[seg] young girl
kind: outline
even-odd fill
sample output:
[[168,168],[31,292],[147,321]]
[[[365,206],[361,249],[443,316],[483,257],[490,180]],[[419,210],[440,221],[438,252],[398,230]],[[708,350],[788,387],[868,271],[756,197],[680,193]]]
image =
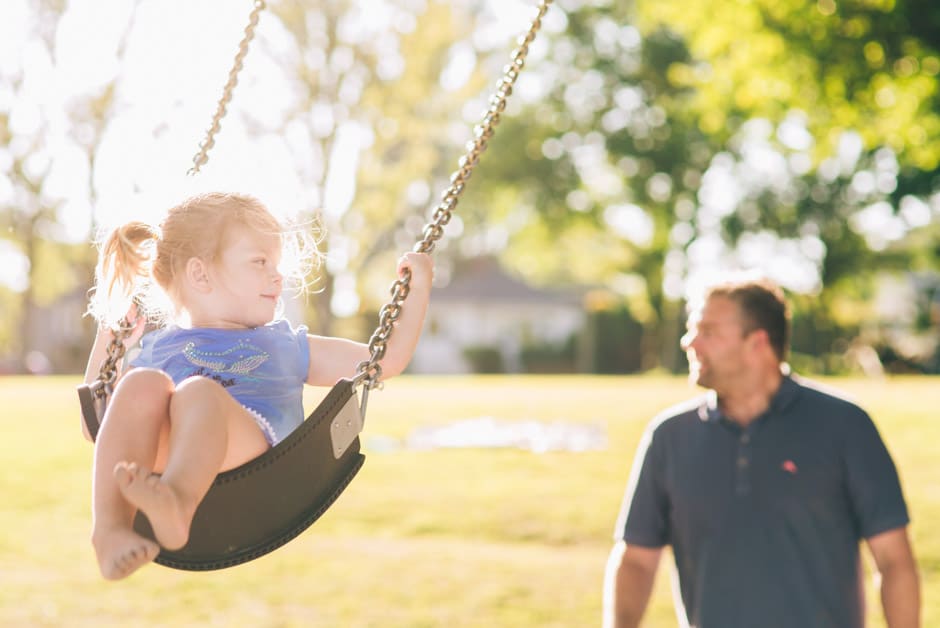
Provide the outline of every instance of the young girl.
[[[210,194],[192,198],[171,210],[159,229],[136,221],[116,229],[102,245],[91,308],[101,326],[89,359],[85,382],[95,380],[111,337],[108,326],[128,312],[131,295],[138,295],[144,316],[129,308],[139,320],[126,345],[142,344],[142,350],[116,385],[96,441],[93,477],[93,544],[103,577],[121,579],[156,557],[160,546],[172,550],[185,546],[194,512],[218,473],[252,460],[303,423],[302,384],[328,386],[354,373],[359,362],[369,359],[368,346],[343,339],[310,335],[277,316],[284,278],[279,270],[283,252],[298,252],[296,233],[287,232],[257,199],[241,195]],[[430,295],[432,264],[428,254],[408,253],[399,261],[398,273],[411,272],[410,292],[380,365],[385,378],[401,373],[410,360],[419,337]],[[132,522],[138,508],[147,515],[159,545],[133,532]],[[170,324],[141,338],[145,320],[159,314]],[[160,312],[159,296],[167,298],[170,311]]]

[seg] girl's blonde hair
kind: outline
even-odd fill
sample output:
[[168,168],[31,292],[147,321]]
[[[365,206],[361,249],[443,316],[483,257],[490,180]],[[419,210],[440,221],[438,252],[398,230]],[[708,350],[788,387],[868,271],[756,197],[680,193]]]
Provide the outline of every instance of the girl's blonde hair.
[[181,311],[179,278],[184,271],[187,261],[194,257],[210,262],[217,261],[227,233],[232,227],[243,226],[265,234],[279,235],[283,250],[281,267],[286,284],[303,290],[310,286],[306,276],[320,263],[313,228],[282,226],[260,201],[250,196],[231,193],[209,193],[190,198],[171,209],[159,227],[136,221],[129,222],[113,230],[99,245],[99,258],[96,270],[96,283],[88,310],[102,325],[113,326],[122,320],[134,301],[149,320],[162,323],[179,315]]

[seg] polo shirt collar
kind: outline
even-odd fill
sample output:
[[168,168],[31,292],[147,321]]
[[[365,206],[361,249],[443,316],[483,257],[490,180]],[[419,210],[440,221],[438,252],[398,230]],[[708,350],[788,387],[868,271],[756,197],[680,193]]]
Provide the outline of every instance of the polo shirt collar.
[[[796,398],[799,386],[789,374],[784,374],[779,387],[771,400],[768,408],[762,415],[768,415],[781,412]],[[701,420],[707,422],[715,422],[725,418],[718,404],[718,399],[716,391],[708,390],[701,405],[698,409],[698,415]]]

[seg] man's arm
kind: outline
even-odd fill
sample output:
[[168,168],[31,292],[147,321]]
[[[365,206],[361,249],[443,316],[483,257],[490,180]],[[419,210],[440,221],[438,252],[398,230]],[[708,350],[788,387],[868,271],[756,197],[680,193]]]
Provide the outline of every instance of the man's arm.
[[633,545],[628,546],[623,540],[614,545],[609,557],[605,574],[603,608],[603,628],[634,628],[639,626],[650,597],[662,551],[662,548],[649,548]]
[[900,527],[869,537],[867,542],[881,576],[880,592],[885,619],[889,628],[920,628],[920,586],[916,563],[908,536],[907,527]]

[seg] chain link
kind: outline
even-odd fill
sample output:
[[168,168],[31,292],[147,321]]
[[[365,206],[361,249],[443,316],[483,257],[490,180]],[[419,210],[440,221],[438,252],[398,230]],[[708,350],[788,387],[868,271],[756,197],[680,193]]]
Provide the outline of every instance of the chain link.
[[240,43],[232,67],[229,72],[228,79],[223,89],[223,94],[219,101],[210,126],[207,130],[204,138],[199,145],[199,150],[193,158],[193,165],[186,174],[195,175],[208,161],[208,153],[215,144],[215,136],[220,130],[221,122],[227,111],[227,107],[238,81],[238,75],[243,67],[243,60],[247,54],[249,45],[254,37],[255,29],[259,21],[260,12],[265,8],[266,4],[264,0],[255,0],[253,9],[250,14],[248,24],[244,30],[244,36]]
[[138,319],[130,320],[125,316],[112,331],[112,337],[106,350],[107,356],[100,368],[97,380],[103,385],[94,389],[95,395],[99,397],[105,397],[109,395],[117,378],[118,367],[126,352],[125,340],[129,337],[137,325]]
[[[432,221],[424,227],[422,238],[415,244],[413,251],[421,253],[432,253],[436,242],[444,235],[444,227],[448,224],[457,205],[459,198],[488,143],[495,133],[495,127],[499,122],[513,87],[523,67],[531,44],[534,40],[552,0],[541,0],[536,15],[525,34],[518,39],[517,46],[512,52],[510,63],[504,67],[503,74],[489,100],[489,106],[480,123],[474,127],[474,139],[465,144],[467,151],[458,161],[458,168],[450,176],[450,184],[443,194],[441,201],[432,214]],[[394,282],[390,288],[391,300],[380,310],[379,323],[369,342],[370,358],[358,364],[354,382],[363,382],[367,390],[378,386],[381,375],[381,366],[377,363],[384,357],[394,324],[400,315],[403,304],[410,290],[410,273],[407,269],[402,277]]]

